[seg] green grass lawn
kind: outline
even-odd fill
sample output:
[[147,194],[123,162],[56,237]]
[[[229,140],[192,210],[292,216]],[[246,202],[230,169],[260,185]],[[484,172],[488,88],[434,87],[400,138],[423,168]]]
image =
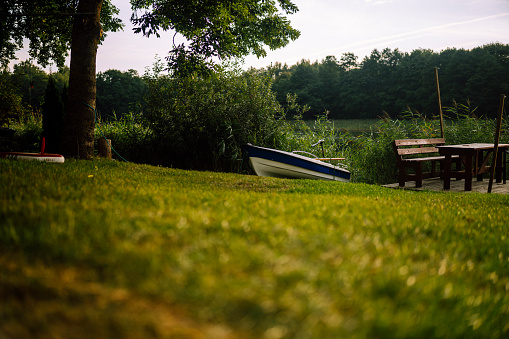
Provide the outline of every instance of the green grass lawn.
[[186,171],[101,160],[87,161],[67,160],[63,165],[0,160],[0,337],[17,338],[375,338],[508,338],[509,331],[509,195],[412,192],[362,184],[278,179],[232,174]]

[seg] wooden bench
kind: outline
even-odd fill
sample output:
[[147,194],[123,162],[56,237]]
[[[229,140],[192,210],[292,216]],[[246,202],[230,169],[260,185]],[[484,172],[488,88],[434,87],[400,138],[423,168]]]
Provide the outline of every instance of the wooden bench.
[[[427,178],[440,177],[442,171],[442,167],[445,157],[437,155],[423,157],[422,155],[438,154],[438,150],[435,146],[445,145],[445,138],[435,138],[433,139],[402,139],[393,141],[393,147],[396,157],[398,169],[398,179],[400,187],[404,187],[406,181],[416,181],[416,187],[422,187],[422,180]],[[431,170],[428,172],[423,172],[423,163],[431,162]],[[453,160],[456,165],[457,170],[461,164],[459,157],[453,157]],[[440,167],[439,171],[436,171],[436,163],[439,163]],[[412,169],[413,173],[407,172],[407,169]]]

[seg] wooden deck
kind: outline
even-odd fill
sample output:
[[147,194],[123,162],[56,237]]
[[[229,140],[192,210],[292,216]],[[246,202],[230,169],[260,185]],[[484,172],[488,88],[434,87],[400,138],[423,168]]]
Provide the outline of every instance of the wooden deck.
[[[398,183],[383,185],[385,187],[400,189],[411,190],[424,190],[435,191],[448,192],[443,190],[443,181],[439,178],[432,178],[423,180],[423,186],[419,188],[415,188],[415,182],[411,181],[406,183],[405,187],[400,188]],[[472,192],[483,193],[487,193],[489,183],[489,179],[485,179],[482,181],[478,181],[474,178],[472,182]],[[457,192],[470,193],[469,191],[465,191],[464,188],[465,180],[456,180],[452,179],[451,182],[451,187],[449,192]],[[498,183],[494,182],[492,188],[492,193],[503,194],[509,194],[509,180],[506,184]]]

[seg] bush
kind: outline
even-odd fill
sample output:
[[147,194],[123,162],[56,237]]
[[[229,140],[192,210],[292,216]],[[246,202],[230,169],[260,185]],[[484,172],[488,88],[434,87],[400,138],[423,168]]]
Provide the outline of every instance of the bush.
[[208,78],[195,78],[177,79],[166,76],[146,77],[149,88],[147,120],[154,134],[154,149],[158,150],[155,162],[162,165],[203,170],[238,171],[242,159],[241,145],[248,143],[271,147],[277,146],[280,135],[284,132],[282,119],[284,114],[271,89],[272,80],[268,77],[259,74],[253,70],[242,74],[234,71],[222,71]]
[[40,151],[41,145],[41,141],[43,132],[42,125],[42,115],[36,112],[28,115],[19,123],[14,123],[11,127],[16,131],[13,137],[12,149],[16,151],[21,151],[36,152]]
[[153,151],[153,134],[142,114],[127,113],[118,119],[104,123],[99,120],[95,130],[95,139],[105,138],[111,140],[111,144],[114,158],[118,158],[122,160],[140,163],[157,164],[152,161],[156,156],[156,152]]

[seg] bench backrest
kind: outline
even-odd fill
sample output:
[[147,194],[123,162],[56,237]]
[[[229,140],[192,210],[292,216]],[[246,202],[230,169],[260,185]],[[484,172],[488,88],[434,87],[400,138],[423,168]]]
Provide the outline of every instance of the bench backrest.
[[431,139],[409,139],[393,140],[393,147],[396,154],[401,158],[401,156],[408,155],[435,153],[439,150],[434,146],[445,145],[445,138],[433,138]]

